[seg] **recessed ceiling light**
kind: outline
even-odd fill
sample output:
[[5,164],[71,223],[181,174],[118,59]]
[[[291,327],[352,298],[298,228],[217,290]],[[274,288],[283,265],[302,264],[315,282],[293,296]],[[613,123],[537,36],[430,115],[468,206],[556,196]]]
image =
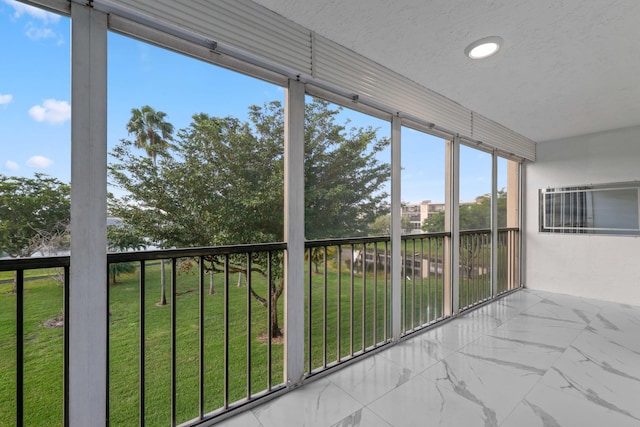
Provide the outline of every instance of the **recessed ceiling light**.
[[503,42],[502,38],[498,36],[492,36],[490,37],[483,38],[472,43],[465,49],[465,55],[472,59],[480,59],[488,57],[496,53],[500,48]]

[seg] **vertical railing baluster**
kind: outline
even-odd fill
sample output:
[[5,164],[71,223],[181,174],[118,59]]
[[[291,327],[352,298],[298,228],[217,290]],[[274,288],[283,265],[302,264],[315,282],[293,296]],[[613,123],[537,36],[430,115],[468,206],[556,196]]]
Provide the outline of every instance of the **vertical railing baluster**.
[[[444,253],[444,237],[440,239],[439,244],[436,244],[436,248],[437,252],[442,252],[442,272],[440,275],[440,279],[442,282],[442,289],[438,286],[436,286],[436,304],[439,304],[440,307],[439,314],[438,318],[444,317],[444,304],[445,306],[444,297],[445,293],[444,288],[445,285],[444,280],[444,262],[445,258]],[[458,269],[461,267],[458,265],[454,265],[453,267]],[[453,286],[450,282],[448,286]],[[448,236],[451,237],[451,235]]]
[[377,334],[377,330],[378,324],[377,320],[378,314],[378,267],[378,243],[377,240],[374,244],[374,250],[373,277],[373,331],[372,338],[374,347],[378,345]]
[[177,318],[177,300],[176,296],[177,292],[177,258],[172,258],[171,261],[171,425],[172,427],[176,426],[177,420],[177,359],[176,355],[177,349],[177,336],[176,332]]
[[327,248],[326,244],[323,248],[323,312],[323,367],[326,368],[327,366],[327,349],[328,345],[327,341],[328,335],[328,300],[327,302],[328,294],[328,287],[327,268],[328,264],[327,259]]
[[354,248],[354,244],[350,245],[351,254],[350,277],[350,340],[350,356],[353,356],[354,352],[354,326],[355,328],[354,319],[354,314],[355,282],[355,277],[354,270],[355,264],[354,255],[355,257]]
[[[472,272],[472,276],[474,279],[472,282],[472,296],[469,302],[469,307],[473,306],[479,299],[480,287],[484,285],[480,284],[483,279],[480,274],[482,271],[474,261],[474,266],[476,271]],[[482,265],[482,268],[484,268],[484,259],[483,234],[473,234],[473,236],[477,249],[478,247],[479,255],[480,259],[478,263]]]
[[[431,293],[432,291],[432,274],[431,274],[433,262],[432,249],[433,241],[436,239],[430,238],[427,238],[428,246],[427,254],[429,262],[428,267],[427,278],[427,313],[428,311],[427,321],[431,323],[432,311],[431,307],[432,297]],[[438,262],[436,262],[435,268],[435,272],[437,276]],[[437,239],[436,242],[437,245]]]
[[480,274],[481,270],[477,264],[481,264],[484,269],[484,259],[483,234],[473,234],[472,236],[475,247],[479,254],[480,259],[478,263],[475,262],[474,263],[474,271],[472,271],[472,286],[471,297],[468,305],[473,306],[479,299],[480,289],[481,285],[482,287]]
[[513,257],[512,260],[513,264],[511,269],[513,276],[511,282],[511,289],[514,289],[521,285],[518,282],[518,277],[520,277],[519,266],[520,265],[518,261],[520,257],[520,244],[519,246],[520,238],[520,230],[513,230],[513,239],[511,242],[511,252]]
[[[445,281],[444,276],[446,268],[452,268],[449,266],[445,266],[444,242],[445,238],[434,238],[435,248],[436,265],[435,272],[435,280],[434,284],[435,288],[432,295],[430,289],[430,294],[433,301],[430,305],[433,305],[433,320],[439,319],[439,311],[440,307],[438,294],[439,294],[440,285],[444,294]],[[439,267],[442,263],[442,273],[440,273]],[[441,254],[440,246],[444,247]]]
[[407,252],[407,241],[403,239],[402,244],[404,250],[401,254],[401,267],[402,277],[401,281],[403,285],[404,293],[403,297],[401,300],[401,334],[407,331],[407,274],[406,270]]
[[267,376],[267,390],[271,392],[272,386],[272,324],[272,285],[271,287],[272,279],[272,253],[270,250],[267,254],[267,295],[268,293],[267,309],[268,313],[267,318],[268,322],[267,331],[268,335],[267,344],[267,367],[268,371]]
[[481,300],[484,293],[484,282],[485,274],[479,274],[484,273],[484,269],[486,265],[485,256],[486,251],[484,243],[485,239],[485,233],[481,233],[479,234],[475,234],[477,245],[479,249],[481,268],[476,268],[478,280],[475,281],[474,296],[472,300],[470,305],[474,305]]
[[[444,279],[446,268],[452,268],[452,266],[445,266],[445,261],[446,257],[444,252],[445,238],[442,238],[438,238],[435,243],[435,250],[437,259],[436,272],[436,276],[434,302],[434,320],[439,319],[444,309],[444,297],[442,297],[442,303],[440,302],[439,291],[441,286],[443,295],[445,291],[444,286],[452,286],[451,283],[446,284]],[[440,263],[442,259],[442,272],[441,274],[438,268]]]
[[63,316],[64,320],[63,327],[63,394],[63,423],[64,427],[69,427],[69,347],[69,324],[68,320],[69,308],[69,295],[70,273],[70,267],[67,265],[63,267],[64,278],[63,301]]
[[415,237],[410,241],[412,242],[411,263],[411,289],[412,293],[411,298],[411,330],[414,330],[416,327],[415,320],[416,300],[415,302],[416,296],[416,276],[415,278],[416,262]]
[[486,265],[487,267],[486,254],[486,233],[481,233],[477,235],[477,239],[479,240],[479,244],[481,260],[481,268],[478,269],[478,279],[476,287],[476,296],[473,305],[475,305],[480,301],[484,299],[486,283],[485,283],[487,274]]
[[247,290],[246,294],[247,304],[246,308],[247,312],[246,316],[247,320],[246,329],[247,333],[246,373],[246,384],[247,392],[246,396],[249,400],[252,395],[251,389],[252,371],[252,359],[251,355],[252,349],[252,334],[251,297],[252,276],[251,272],[252,268],[252,252],[247,252],[246,277],[246,286]]
[[474,306],[485,298],[486,291],[487,277],[489,275],[489,271],[487,268],[488,263],[487,256],[487,233],[480,233],[478,236],[481,253],[482,260],[482,264],[481,268],[478,273],[479,279],[480,279],[480,273],[482,273],[481,278],[478,282],[477,289],[477,296],[474,302]]
[[105,336],[106,344],[105,342],[106,362],[105,371],[106,375],[105,384],[105,395],[106,403],[105,405],[106,409],[107,425],[109,425],[110,407],[110,307],[109,309],[110,301],[109,270],[109,263],[107,262],[105,271],[106,277],[106,309],[104,315],[106,318],[106,332]]
[[[491,268],[490,259],[488,262],[487,257],[488,253],[487,251],[489,243],[488,234],[486,233],[481,233],[479,237],[480,239],[480,248],[482,256],[482,281],[478,281],[479,283],[476,300],[473,302],[476,304],[485,299],[485,297],[487,294],[487,285],[489,282],[486,277],[492,275]],[[477,276],[480,278],[480,275]]]
[[424,254],[424,238],[420,238],[420,268],[419,272],[420,276],[420,281],[419,314],[419,323],[421,327],[425,324],[424,319],[424,273],[425,265],[428,269],[428,263],[425,263]]
[[502,233],[501,247],[502,257],[501,255],[502,263],[502,281],[503,285],[502,287],[502,291],[505,291],[509,289],[509,279],[510,263],[509,256],[510,233],[512,233],[508,230]]
[[[199,334],[199,418],[201,421],[204,417],[205,408],[204,404],[205,386],[205,355],[204,357],[205,351],[205,306],[204,302],[205,290],[204,276],[205,270],[205,258],[201,255],[199,258]],[[213,276],[213,268],[211,273]]]
[[361,323],[362,343],[361,348],[364,353],[366,346],[366,262],[367,264],[366,255],[367,251],[366,247],[366,243],[363,243],[361,257],[362,255],[362,291],[361,302],[362,304]]
[[16,423],[17,427],[22,427],[24,423],[24,335],[24,270],[20,269],[15,271],[16,301],[16,388]]
[[228,410],[229,404],[229,254],[225,254],[224,261],[224,292],[223,315],[224,322],[223,329],[223,339],[224,343],[223,356],[224,373],[223,378],[223,408]]
[[474,294],[475,290],[476,282],[474,272],[473,270],[477,267],[476,253],[475,251],[477,247],[477,235],[471,233],[470,238],[471,242],[470,244],[472,261],[471,265],[473,268],[470,272],[469,289],[467,301],[467,308],[473,305],[473,303],[475,296]]
[[[482,248],[482,244],[480,242],[481,237],[476,234],[471,234],[471,251],[473,259],[473,269],[471,272],[471,277],[473,278],[471,288],[469,294],[469,298],[467,301],[467,307],[471,307],[477,299],[478,288],[480,284],[480,269],[478,268],[478,264],[484,264],[484,252]],[[477,249],[479,252],[480,259],[476,260]]]
[[[460,256],[461,264],[463,268],[463,274],[460,274],[459,295],[459,307],[461,310],[465,307],[464,300],[466,293],[467,260],[464,254],[466,250],[466,235],[460,234]],[[460,266],[457,267],[460,268]]]
[[308,308],[307,311],[307,372],[310,373],[312,372],[312,320],[313,313],[312,315],[313,308],[312,305],[313,300],[312,295],[312,281],[313,283],[312,275],[313,271],[312,264],[313,264],[312,259],[313,248],[309,247],[307,250],[308,256],[308,270],[307,274],[308,278],[308,289],[307,304]]
[[488,299],[491,298],[491,277],[494,273],[491,267],[491,253],[493,249],[491,246],[491,232],[485,234],[485,244],[488,249],[489,250],[485,250],[486,259],[484,264],[490,266],[486,269],[487,273],[485,275],[485,288],[484,299]]
[[484,233],[480,236],[483,240],[483,253],[484,259],[483,264],[483,280],[481,296],[479,297],[478,302],[489,298],[491,294],[490,277],[493,273],[491,270],[491,256],[490,258],[491,250],[491,238],[490,233]]
[[389,336],[390,314],[389,316],[389,302],[388,276],[389,272],[388,266],[389,252],[388,254],[389,245],[389,241],[385,241],[384,258],[384,263],[383,267],[384,271],[384,306],[383,310],[384,322],[384,338],[385,342],[388,340]]
[[341,314],[342,308],[341,303],[342,281],[342,274],[341,272],[342,268],[341,251],[342,253],[341,245],[337,245],[337,250],[338,275],[337,298],[337,338],[336,342],[337,348],[337,361],[340,361],[342,357],[341,346],[341,340],[342,336],[341,329],[341,321],[342,323]]
[[145,261],[140,261],[139,282],[139,300],[140,312],[139,323],[140,327],[139,332],[139,410],[139,423],[140,427],[144,427],[145,423],[145,405],[146,401],[145,386],[145,371],[146,343],[145,334],[146,324],[145,319],[146,309],[145,311],[146,301],[145,289],[146,287],[146,266]]

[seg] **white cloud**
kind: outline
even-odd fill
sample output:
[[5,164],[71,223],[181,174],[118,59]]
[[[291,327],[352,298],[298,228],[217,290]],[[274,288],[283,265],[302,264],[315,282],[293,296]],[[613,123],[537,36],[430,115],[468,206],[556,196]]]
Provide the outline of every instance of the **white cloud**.
[[37,27],[33,25],[28,25],[28,28],[26,32],[27,37],[33,40],[39,40],[43,39],[54,38],[58,36],[53,30],[49,28]]
[[63,123],[71,118],[71,105],[66,101],[60,101],[53,99],[45,99],[42,105],[34,105],[29,111],[29,115],[35,120],[39,122],[44,122],[52,124],[59,124]]
[[9,94],[1,94],[0,92],[0,105],[3,105],[11,103],[13,99],[13,95]]
[[20,166],[16,162],[9,160],[7,160],[5,164],[6,169],[13,171],[20,169]]
[[32,18],[37,19],[45,23],[54,23],[59,21],[60,16],[46,11],[42,9],[30,6],[23,3],[18,2],[14,0],[2,0],[14,9],[14,17],[19,18],[26,15]]
[[28,159],[26,165],[31,168],[43,169],[47,168],[53,164],[53,161],[43,156],[35,155],[37,156],[33,156]]
[[30,39],[35,41],[49,39],[57,39],[55,43],[59,46],[64,45],[64,37],[59,33],[50,28],[39,26],[29,22],[26,26],[26,30],[25,35]]

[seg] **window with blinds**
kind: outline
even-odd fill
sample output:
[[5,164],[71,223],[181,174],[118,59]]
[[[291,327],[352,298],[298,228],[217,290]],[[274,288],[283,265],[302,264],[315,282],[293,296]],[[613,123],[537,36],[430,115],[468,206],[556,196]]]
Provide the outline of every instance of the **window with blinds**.
[[632,235],[640,235],[640,199],[639,194],[640,186],[638,182],[603,184],[584,186],[549,188],[540,190],[539,210],[540,214],[540,231],[552,233]]

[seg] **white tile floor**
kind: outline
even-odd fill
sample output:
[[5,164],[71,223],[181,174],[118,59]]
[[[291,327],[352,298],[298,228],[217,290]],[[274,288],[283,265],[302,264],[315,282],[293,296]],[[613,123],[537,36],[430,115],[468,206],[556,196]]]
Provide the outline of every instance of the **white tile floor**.
[[274,427],[293,426],[318,427],[485,426],[525,427],[532,426],[554,427],[561,426],[640,426],[640,308],[565,295],[523,290],[390,348],[219,424],[225,427]]

